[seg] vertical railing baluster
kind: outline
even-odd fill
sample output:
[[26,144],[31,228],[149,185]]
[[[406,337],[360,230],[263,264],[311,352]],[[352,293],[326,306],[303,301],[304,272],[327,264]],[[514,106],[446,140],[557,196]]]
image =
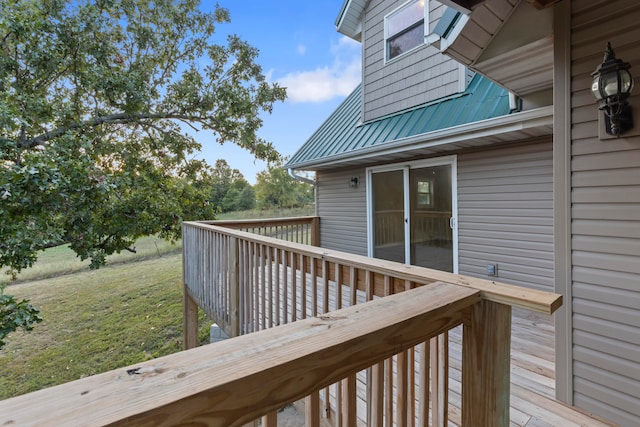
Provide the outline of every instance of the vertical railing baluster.
[[432,413],[433,425],[437,427],[446,427],[448,424],[448,333],[444,333],[431,339],[431,375]]
[[229,288],[230,316],[231,318],[229,323],[230,325],[231,336],[235,337],[241,334],[240,324],[241,320],[240,313],[241,290],[240,285],[239,262],[239,244],[237,238],[230,238],[229,245],[229,261],[228,265],[229,269]]
[[384,386],[385,390],[384,394],[385,399],[384,406],[384,423],[385,427],[393,427],[394,422],[393,413],[394,415],[393,382],[393,358],[389,358],[384,361]]
[[277,422],[277,411],[268,414],[262,417],[261,422],[262,427],[277,427],[278,423]]
[[273,310],[274,306],[273,301],[273,270],[272,249],[270,246],[266,246],[267,252],[267,285],[268,297],[266,303],[265,310],[269,309],[268,310],[269,315],[268,321],[269,327],[273,327],[274,325]]
[[417,397],[418,403],[418,426],[429,426],[429,403],[430,399],[429,392],[429,385],[430,377],[429,373],[430,353],[429,341],[418,345],[419,355],[419,372],[418,393]]
[[307,257],[300,253],[300,266],[301,288],[301,319],[307,319],[307,283],[306,272],[307,268],[306,265]]
[[260,245],[255,241],[252,247],[253,261],[253,272],[254,276],[253,280],[254,286],[254,293],[253,320],[253,330],[256,331],[260,330],[259,324],[260,318],[260,274],[259,274],[261,262],[259,251]]
[[320,427],[320,396],[318,391],[315,391],[305,398],[305,427]]
[[407,407],[409,403],[407,395],[408,381],[408,364],[407,351],[399,352],[396,357],[396,404],[396,427],[407,427],[407,416],[408,412]]
[[316,258],[312,256],[310,258],[311,281],[312,291],[312,314],[311,312],[312,317],[317,316],[318,312],[318,282],[317,277],[318,279],[317,273]]
[[[321,312],[323,315],[329,311],[329,293],[330,267],[328,261],[322,259],[322,280],[323,304]],[[324,413],[326,418],[330,418],[331,414],[330,393],[330,386],[324,388]]]
[[[335,305],[333,309],[337,310],[343,307],[343,290],[342,281],[343,265],[336,263],[334,272],[335,274]],[[332,311],[331,307],[328,307],[326,311]]]
[[[345,425],[349,416],[348,412],[349,408],[345,405],[349,403],[343,396],[345,387],[346,387],[345,383],[346,379],[336,383],[335,391],[336,413],[336,424],[341,427]],[[343,267],[341,264],[335,263],[334,268],[334,277],[335,285],[334,289],[335,293],[334,301],[334,308],[326,307],[326,311],[338,310],[343,307],[343,276]]]
[[282,274],[281,272],[282,292],[282,315],[281,315],[283,323],[288,323],[289,291],[288,287],[289,287],[288,273],[287,262],[289,258],[287,251],[283,249],[281,254]]
[[265,245],[261,244],[260,247],[261,260],[260,263],[260,271],[261,279],[260,277],[261,299],[261,321],[260,330],[265,329],[267,324],[266,309],[267,300],[266,293],[266,267],[267,257],[266,250],[267,250]]
[[274,261],[275,277],[273,281],[275,289],[274,290],[274,313],[275,321],[274,325],[276,326],[281,324],[281,319],[280,315],[281,305],[280,296],[281,292],[280,273],[280,249],[276,248],[273,248],[274,254]]
[[416,373],[415,346],[407,350],[408,360],[408,391],[407,395],[408,407],[408,411],[407,415],[408,419],[408,426],[411,427],[415,426],[416,412],[416,397],[415,389],[416,385],[415,378]]
[[381,362],[374,365],[371,369],[371,383],[370,402],[368,402],[370,417],[369,415],[371,427],[383,427],[384,413],[384,362]]
[[289,304],[290,319],[292,322],[297,320],[297,309],[298,305],[297,301],[298,289],[297,290],[298,282],[298,278],[297,274],[298,270],[296,264],[297,257],[295,251],[291,251],[289,254],[290,264],[289,270],[291,275],[291,304]]

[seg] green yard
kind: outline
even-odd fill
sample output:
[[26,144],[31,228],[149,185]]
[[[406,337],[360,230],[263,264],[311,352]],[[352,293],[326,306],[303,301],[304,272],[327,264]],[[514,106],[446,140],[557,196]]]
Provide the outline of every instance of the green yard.
[[[29,298],[33,304],[40,308],[44,321],[28,334],[17,332],[10,336],[4,349],[0,350],[0,399],[7,398],[175,352],[182,349],[182,320],[181,255],[176,253],[144,260],[107,266],[96,271],[84,271],[47,279],[16,284],[8,287],[6,292],[21,298]],[[206,343],[210,322],[201,314],[201,341]]]

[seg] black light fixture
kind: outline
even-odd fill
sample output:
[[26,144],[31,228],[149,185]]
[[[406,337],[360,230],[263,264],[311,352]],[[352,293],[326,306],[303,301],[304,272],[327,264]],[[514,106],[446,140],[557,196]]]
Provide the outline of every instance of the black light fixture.
[[632,66],[628,63],[616,58],[610,43],[607,43],[607,48],[605,52],[603,63],[598,66],[595,72],[592,73],[593,80],[591,89],[594,96],[599,103],[599,109],[604,111],[605,115],[605,130],[607,134],[618,136],[632,128],[633,124],[631,109],[627,101],[634,84],[631,73],[627,70]]

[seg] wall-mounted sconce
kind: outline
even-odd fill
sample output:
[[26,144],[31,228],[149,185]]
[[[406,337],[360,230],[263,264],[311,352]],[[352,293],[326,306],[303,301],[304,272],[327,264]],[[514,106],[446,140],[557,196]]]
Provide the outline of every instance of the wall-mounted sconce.
[[618,136],[632,128],[633,124],[631,109],[627,101],[634,84],[633,79],[628,69],[632,66],[628,63],[616,58],[610,43],[608,43],[605,53],[603,63],[598,66],[595,72],[592,73],[593,81],[591,89],[594,96],[599,103],[599,109],[604,111],[605,115],[605,130],[607,134]]
[[349,183],[349,187],[356,188],[358,187],[359,183],[359,177],[355,176],[356,177],[351,177]]

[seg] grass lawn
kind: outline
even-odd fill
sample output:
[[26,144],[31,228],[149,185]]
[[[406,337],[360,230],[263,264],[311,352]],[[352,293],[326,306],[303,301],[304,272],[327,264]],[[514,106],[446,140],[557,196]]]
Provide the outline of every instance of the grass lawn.
[[[36,325],[32,333],[16,332],[8,337],[7,344],[0,352],[0,400],[136,363],[182,350],[182,267],[181,244],[174,245],[153,236],[136,241],[136,254],[125,252],[107,258],[107,266],[93,271],[88,269],[89,261],[81,262],[67,246],[44,250],[35,265],[19,274],[17,282],[12,282],[5,291],[18,299],[27,298],[40,309],[44,322]],[[313,207],[301,209],[237,212],[221,215],[218,219],[237,219],[313,215]],[[210,321],[200,312],[200,344],[208,342]],[[0,277],[0,282],[9,282],[9,277]]]
[[[5,291],[19,298],[29,298],[33,304],[40,308],[44,321],[28,334],[17,332],[8,337],[6,346],[0,352],[0,399],[7,398],[175,352],[182,349],[182,321],[181,254],[173,254],[146,260],[109,266],[93,271],[88,271],[9,286]],[[210,321],[201,314],[200,340],[207,343]]]
[[[34,266],[24,270],[18,274],[17,281],[19,282],[57,276],[63,274],[68,274],[89,269],[90,260],[81,261],[71,249],[66,245],[57,247],[50,248],[43,251],[39,254],[38,259]],[[154,236],[140,238],[134,245],[136,253],[126,251],[116,254],[107,257],[107,265],[146,259],[172,253],[180,253],[181,249],[181,242],[174,244]],[[11,279],[8,276],[4,278],[0,278],[0,282],[7,282]]]

